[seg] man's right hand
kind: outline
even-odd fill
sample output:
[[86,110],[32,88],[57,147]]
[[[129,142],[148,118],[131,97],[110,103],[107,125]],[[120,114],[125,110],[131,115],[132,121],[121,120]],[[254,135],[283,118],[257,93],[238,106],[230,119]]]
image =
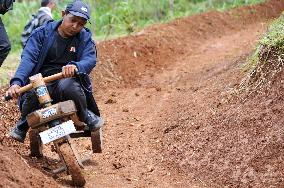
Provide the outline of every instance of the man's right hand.
[[6,92],[6,96],[10,96],[14,98],[18,98],[20,95],[20,91],[19,93],[20,86],[16,84],[11,85],[10,87]]

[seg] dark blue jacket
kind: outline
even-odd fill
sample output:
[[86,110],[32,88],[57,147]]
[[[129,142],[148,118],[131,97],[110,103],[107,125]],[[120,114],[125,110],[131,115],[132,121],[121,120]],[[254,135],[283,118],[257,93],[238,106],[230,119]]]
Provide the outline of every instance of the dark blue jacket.
[[[55,33],[61,22],[53,21],[55,22],[50,22],[45,25],[34,30],[28,40],[26,45],[23,50],[21,57],[21,61],[17,70],[14,76],[10,81],[10,85],[15,84],[22,86],[26,85],[29,81],[29,77],[38,73],[40,69],[43,64],[46,57],[49,49],[52,45],[55,39]],[[96,114],[99,115],[99,113],[92,94],[92,88],[90,80],[88,76],[96,64],[96,47],[94,42],[91,37],[93,37],[91,33],[87,28],[83,28],[80,33],[76,35],[75,49],[77,50],[77,62],[71,62],[67,63],[76,65],[80,76],[81,84],[82,85],[86,95],[88,103],[88,108]]]

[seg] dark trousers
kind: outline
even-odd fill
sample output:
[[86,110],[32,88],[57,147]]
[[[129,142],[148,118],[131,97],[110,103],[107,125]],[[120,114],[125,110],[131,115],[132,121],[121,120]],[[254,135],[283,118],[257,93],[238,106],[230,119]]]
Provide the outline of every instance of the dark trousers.
[[2,64],[6,58],[9,53],[11,49],[11,45],[7,34],[4,26],[2,22],[1,17],[0,18],[0,68]]
[[[87,108],[87,103],[85,94],[81,86],[77,81],[76,78],[66,78],[47,85],[48,90],[50,95],[53,100],[53,103],[56,103],[68,100],[73,100],[76,106],[77,110],[77,114],[79,117],[81,121],[86,121],[87,115],[88,115]],[[17,128],[23,131],[27,131],[29,128],[26,118],[27,115],[32,112],[39,109],[40,107],[35,91],[31,90],[23,95],[22,98],[23,101],[20,109],[21,113],[21,117],[17,124]]]

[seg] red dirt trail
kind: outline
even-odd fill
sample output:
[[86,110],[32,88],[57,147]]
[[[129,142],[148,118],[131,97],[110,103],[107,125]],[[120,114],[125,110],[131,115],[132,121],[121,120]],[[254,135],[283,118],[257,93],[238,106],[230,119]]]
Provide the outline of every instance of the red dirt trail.
[[[225,12],[211,12],[175,20],[166,24],[155,25],[130,36],[98,43],[99,62],[93,73],[93,80],[96,99],[106,122],[104,129],[104,149],[102,154],[94,154],[92,162],[83,170],[87,180],[86,187],[270,187],[284,187],[283,160],[283,132],[281,128],[284,122],[283,115],[283,72],[274,80],[271,89],[249,96],[244,100],[230,97],[234,87],[239,84],[244,75],[239,69],[253,51],[258,40],[265,32],[271,20],[278,17],[284,9],[284,2],[279,0],[270,0],[263,4],[235,9]],[[24,145],[18,144],[5,136],[16,121],[19,115],[14,101],[6,103],[0,102],[1,156],[0,187],[69,187],[68,175],[63,175],[55,179],[42,168],[54,157],[49,148],[45,148],[47,159],[31,159],[28,154],[28,140]],[[90,141],[86,139],[76,140],[80,152],[90,152]]]

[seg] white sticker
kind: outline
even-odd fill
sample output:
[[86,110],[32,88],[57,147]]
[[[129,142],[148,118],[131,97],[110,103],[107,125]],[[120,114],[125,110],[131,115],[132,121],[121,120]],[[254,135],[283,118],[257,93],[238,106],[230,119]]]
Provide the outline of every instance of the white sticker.
[[37,88],[36,89],[36,94],[39,96],[37,97],[41,97],[47,94],[48,91],[47,90],[46,86],[41,86]]
[[56,126],[49,129],[40,133],[39,134],[44,145],[45,144],[51,142],[62,137],[70,134],[76,131],[76,129],[72,120],[70,120],[68,121]]
[[42,112],[42,118],[44,118],[44,119],[52,116],[57,114],[57,112],[56,108],[52,108],[50,109],[49,109],[45,111]]

